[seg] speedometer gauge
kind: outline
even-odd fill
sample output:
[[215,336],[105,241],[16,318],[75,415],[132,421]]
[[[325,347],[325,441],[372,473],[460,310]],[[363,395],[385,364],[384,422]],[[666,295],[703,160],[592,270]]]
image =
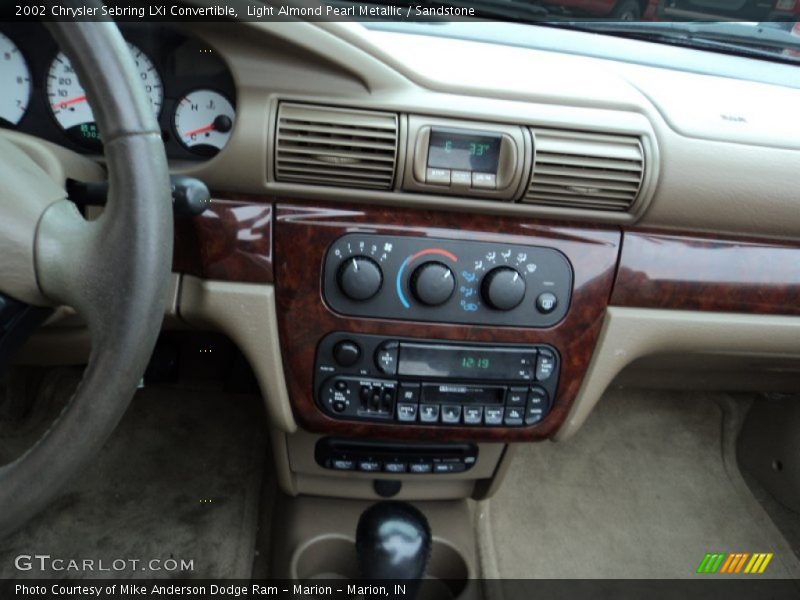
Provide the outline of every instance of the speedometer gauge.
[[235,111],[229,100],[221,94],[215,91],[206,89],[201,89],[190,92],[180,100],[176,108],[174,119],[175,128],[181,143],[191,151],[204,156],[212,156],[218,153],[227,143],[230,138],[235,118]]
[[[63,53],[59,53],[53,61],[48,72],[47,85],[47,93],[51,109],[56,120],[63,130],[75,140],[86,145],[99,145],[99,135],[92,110],[87,102],[85,93],[69,60]],[[151,59],[133,44],[128,43],[139,77],[143,84],[154,113],[158,116],[163,102],[163,86],[159,75]]]
[[18,124],[26,112],[31,95],[31,81],[29,68],[19,49],[13,41],[4,34],[0,32],[0,89],[4,90],[0,96],[0,121],[5,121],[13,125]]

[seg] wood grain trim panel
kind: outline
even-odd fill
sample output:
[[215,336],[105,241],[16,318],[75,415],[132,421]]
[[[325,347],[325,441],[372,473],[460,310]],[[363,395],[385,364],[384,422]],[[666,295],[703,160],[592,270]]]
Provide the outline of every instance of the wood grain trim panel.
[[189,219],[177,219],[175,223],[175,237],[173,261],[173,271],[197,276],[206,279],[253,283],[273,283],[272,237],[273,233],[273,205],[246,199],[220,200],[216,198],[202,215]]
[[611,299],[611,305],[634,307],[783,315],[800,315],[800,247],[765,242],[634,231],[624,233],[619,269]]
[[[286,377],[295,418],[306,430],[365,437],[433,440],[524,441],[550,437],[563,422],[580,386],[595,347],[613,282],[621,234],[616,229],[587,226],[566,226],[510,217],[393,208],[332,205],[296,205],[279,203],[276,207],[275,240],[275,274],[278,317]],[[507,343],[549,343],[557,348],[563,359],[555,404],[548,417],[535,427],[513,428],[435,427],[371,423],[330,419],[316,405],[311,394],[315,351],[320,338],[333,331],[349,331],[397,337],[435,338],[444,340]],[[359,318],[336,314],[327,307],[322,298],[321,273],[325,253],[330,243],[349,232],[361,232],[483,241],[553,247],[565,253],[574,267],[574,287],[570,310],[560,323],[549,329],[530,329],[458,325]]]

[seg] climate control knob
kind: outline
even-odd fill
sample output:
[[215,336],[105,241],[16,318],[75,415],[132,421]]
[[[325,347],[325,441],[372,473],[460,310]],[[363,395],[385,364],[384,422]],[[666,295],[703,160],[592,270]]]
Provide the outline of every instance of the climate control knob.
[[526,286],[525,280],[519,272],[509,267],[497,267],[488,273],[483,280],[481,290],[484,301],[492,308],[503,311],[511,310],[520,304],[525,296]]
[[430,261],[422,264],[414,270],[411,277],[410,284],[413,295],[423,304],[430,306],[438,306],[446,302],[452,295],[456,287],[454,274],[448,266],[438,261]]
[[352,300],[359,301],[365,301],[376,295],[381,288],[383,281],[383,276],[380,266],[373,260],[365,256],[356,256],[346,259],[340,266],[338,272],[338,283],[343,294]]

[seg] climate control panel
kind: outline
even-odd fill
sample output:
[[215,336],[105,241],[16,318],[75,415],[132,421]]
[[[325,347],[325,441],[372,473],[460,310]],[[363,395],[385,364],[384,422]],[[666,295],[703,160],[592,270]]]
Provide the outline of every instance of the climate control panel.
[[345,235],[334,242],[327,252],[323,272],[323,296],[333,310],[346,315],[407,320],[529,327],[552,327],[565,316],[569,306],[573,277],[571,264],[562,253],[551,248],[469,241],[353,233]]

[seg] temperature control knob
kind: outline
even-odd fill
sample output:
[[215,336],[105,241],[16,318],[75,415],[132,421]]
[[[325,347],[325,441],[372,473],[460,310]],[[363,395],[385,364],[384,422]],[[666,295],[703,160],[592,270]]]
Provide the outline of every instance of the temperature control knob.
[[338,272],[338,283],[341,290],[350,300],[361,301],[368,300],[378,293],[383,283],[383,274],[378,264],[370,258],[363,256],[357,256],[346,259],[341,265]]
[[455,279],[452,270],[441,262],[432,261],[423,263],[412,274],[410,284],[414,296],[422,303],[429,306],[438,306],[446,302],[452,295],[455,289]]
[[495,309],[505,311],[511,310],[520,304],[525,296],[526,284],[522,275],[514,269],[509,267],[497,267],[488,273],[483,280],[481,292],[485,302]]

